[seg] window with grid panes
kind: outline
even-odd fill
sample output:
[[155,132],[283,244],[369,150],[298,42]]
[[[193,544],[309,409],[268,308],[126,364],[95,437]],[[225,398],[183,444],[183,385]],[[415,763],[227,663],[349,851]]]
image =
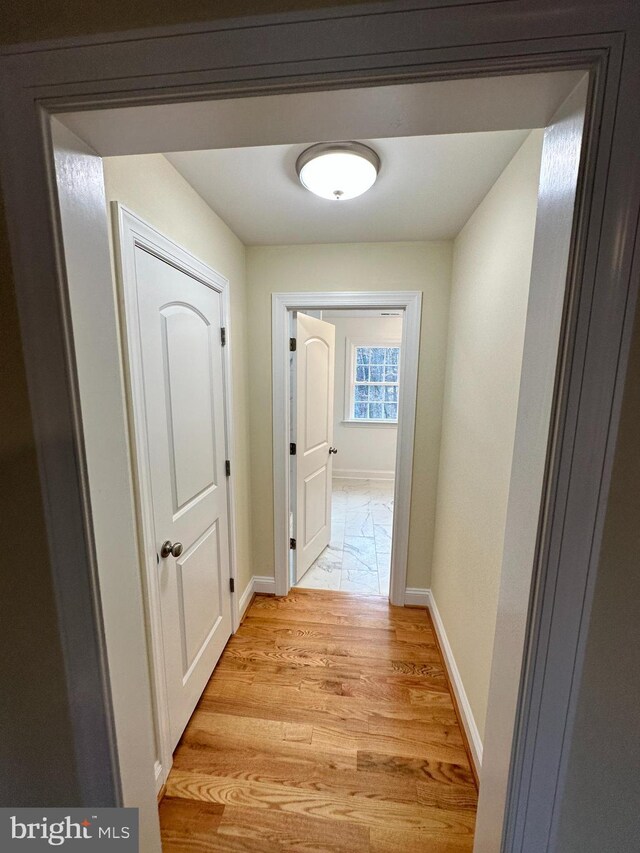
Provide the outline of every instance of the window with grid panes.
[[352,411],[351,416],[354,420],[371,421],[384,421],[397,422],[398,414],[398,391],[400,356],[400,346],[362,346],[358,345],[354,347],[353,372]]

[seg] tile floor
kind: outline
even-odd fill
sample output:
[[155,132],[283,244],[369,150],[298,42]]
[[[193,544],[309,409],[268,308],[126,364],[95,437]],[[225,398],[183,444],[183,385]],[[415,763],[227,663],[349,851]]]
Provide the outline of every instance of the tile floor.
[[333,479],[332,517],[332,536],[330,544],[312,565],[296,586],[304,588],[338,590],[363,594],[388,595],[389,588],[394,485],[393,481],[352,479]]

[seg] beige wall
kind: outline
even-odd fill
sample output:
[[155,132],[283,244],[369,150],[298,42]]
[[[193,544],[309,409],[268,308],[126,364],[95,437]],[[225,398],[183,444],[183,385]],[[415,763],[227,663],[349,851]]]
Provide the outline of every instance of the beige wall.
[[516,418],[536,212],[542,138],[542,131],[533,131],[455,240],[436,520],[431,585],[481,738],[484,734]]
[[361,425],[345,422],[345,384],[347,380],[346,370],[351,368],[351,348],[346,346],[348,340],[354,342],[359,340],[378,341],[402,341],[402,317],[344,317],[340,318],[325,318],[336,327],[335,359],[334,442],[339,454],[334,459],[334,476],[357,476],[361,473],[380,472],[392,477],[395,469],[397,426],[389,424],[383,425],[375,424]]
[[429,580],[429,558],[432,551],[445,353],[452,248],[450,242],[409,243],[305,245],[249,248],[247,252],[247,276],[249,296],[249,335],[252,358],[252,369],[250,378],[252,453],[252,485],[256,510],[253,520],[254,572],[258,575],[274,575],[271,399],[271,293],[276,292],[311,291],[417,290],[423,291],[423,302],[414,470],[407,584],[414,587],[427,587]]
[[237,552],[238,588],[241,595],[251,578],[251,517],[249,467],[249,453],[247,307],[245,268],[245,249],[242,243],[161,154],[104,158],[105,187],[108,201],[119,201],[161,232],[184,247],[228,279],[230,290],[232,369],[235,439],[234,467],[237,533]]

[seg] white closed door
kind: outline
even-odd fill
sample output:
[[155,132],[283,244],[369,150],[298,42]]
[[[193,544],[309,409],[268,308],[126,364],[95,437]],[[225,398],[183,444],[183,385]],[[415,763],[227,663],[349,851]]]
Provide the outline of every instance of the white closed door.
[[335,344],[335,327],[331,324],[299,312],[296,323],[296,471],[296,505],[295,526],[296,532],[295,573],[297,582],[330,542],[333,453],[333,411]]
[[147,436],[153,511],[171,749],[175,747],[232,631],[225,457],[223,369],[221,335],[221,294],[140,247],[135,248],[135,266]]

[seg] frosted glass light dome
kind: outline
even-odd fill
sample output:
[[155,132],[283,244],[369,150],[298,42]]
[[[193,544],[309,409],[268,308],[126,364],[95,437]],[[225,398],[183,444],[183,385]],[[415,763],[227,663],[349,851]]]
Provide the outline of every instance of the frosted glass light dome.
[[297,173],[303,186],[318,196],[330,200],[342,201],[358,197],[372,187],[376,180],[380,166],[380,161],[377,153],[364,144],[355,142],[343,143],[320,143],[305,150],[299,157],[296,164]]

